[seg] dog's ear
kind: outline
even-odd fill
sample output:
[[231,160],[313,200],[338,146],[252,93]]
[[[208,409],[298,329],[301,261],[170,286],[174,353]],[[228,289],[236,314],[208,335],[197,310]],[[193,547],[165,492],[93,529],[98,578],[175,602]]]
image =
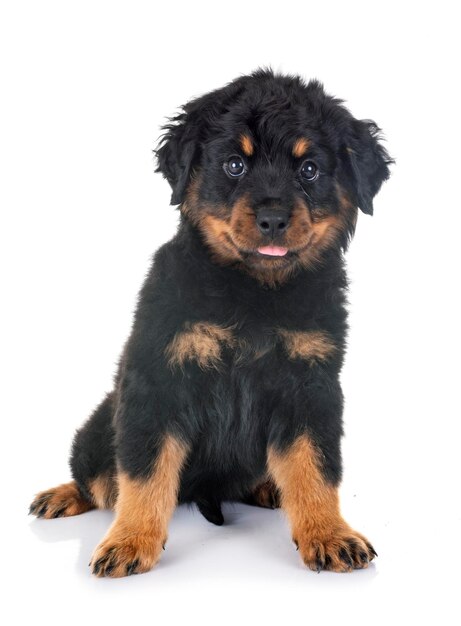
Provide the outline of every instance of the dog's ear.
[[183,202],[185,195],[194,167],[199,166],[201,157],[201,147],[210,132],[214,132],[219,123],[221,116],[227,112],[230,105],[242,92],[249,77],[244,76],[233,81],[224,87],[211,92],[192,100],[182,107],[182,112],[175,117],[170,119],[168,124],[163,126],[164,134],[155,152],[157,163],[156,171],[161,172],[171,185],[172,189],[171,204],[176,205]]
[[187,113],[182,113],[169,121],[172,122],[162,127],[165,132],[155,153],[157,161],[156,172],[161,172],[170,184],[172,188],[171,205],[179,205],[184,199],[185,192],[198,151],[199,133],[199,126],[190,117]]
[[343,147],[343,155],[347,176],[347,186],[354,202],[364,213],[373,215],[373,199],[379,190],[383,182],[389,178],[390,173],[389,166],[393,161],[379,141],[380,137],[380,130],[374,122],[367,120],[358,120],[351,118],[348,125],[345,143]]

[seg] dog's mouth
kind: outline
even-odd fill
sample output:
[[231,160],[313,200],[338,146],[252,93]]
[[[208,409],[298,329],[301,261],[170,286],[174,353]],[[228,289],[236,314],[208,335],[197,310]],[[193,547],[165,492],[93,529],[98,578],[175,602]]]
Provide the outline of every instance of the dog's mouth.
[[256,265],[263,269],[267,269],[275,267],[281,268],[294,262],[304,253],[311,243],[311,237],[307,241],[301,242],[296,246],[290,247],[284,246],[277,242],[273,241],[267,244],[253,247],[246,245],[241,245],[242,241],[237,243],[230,233],[226,233],[225,238],[227,244],[233,248],[243,262],[250,265]]
[[309,247],[310,242],[305,243],[295,248],[290,248],[272,243],[272,244],[256,247],[255,249],[243,248],[237,245],[232,240],[232,243],[241,257],[246,263],[255,264],[259,266],[268,268],[276,266],[280,267],[293,262]]
[[238,253],[240,257],[248,261],[254,262],[259,260],[262,261],[267,261],[286,260],[296,255],[297,251],[291,251],[288,247],[279,245],[272,243],[268,245],[259,246],[254,248],[238,245],[230,235],[229,233],[226,233],[225,237],[227,241],[234,249]]

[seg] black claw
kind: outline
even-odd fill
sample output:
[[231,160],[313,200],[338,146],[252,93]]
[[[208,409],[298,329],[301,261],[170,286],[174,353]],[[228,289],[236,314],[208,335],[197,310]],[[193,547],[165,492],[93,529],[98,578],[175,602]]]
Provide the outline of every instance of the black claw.
[[39,515],[38,514],[38,512],[40,508],[43,504],[43,501],[42,500],[38,501],[33,501],[29,508],[29,514]]
[[316,565],[317,573],[321,573],[320,572],[324,567],[325,563],[324,560],[321,555],[319,550],[317,550],[316,557]]
[[353,562],[350,555],[349,554],[346,549],[342,548],[341,548],[339,552],[339,555],[340,559],[350,567],[353,568]]
[[364,563],[367,563],[369,559],[368,560],[368,556],[365,552],[361,552],[359,555],[360,560]]
[[332,561],[331,557],[328,555],[326,555],[325,558],[325,568],[327,568],[331,565]]
[[108,570],[109,572],[111,571],[118,565],[117,560],[115,555],[113,555],[108,562],[106,569],[106,573]]
[[349,539],[348,541],[352,554],[356,553],[359,547],[357,542],[353,539]]
[[115,566],[115,564],[111,564],[110,562],[110,564],[106,566],[105,571],[105,575],[110,575],[110,573],[114,570]]
[[95,563],[93,569],[93,574],[98,575],[102,568],[104,564],[105,563],[106,563],[108,558],[108,554],[105,554],[105,555],[98,559]]
[[367,546],[369,550],[373,556],[378,557],[378,555],[377,553],[371,544],[367,543]]
[[135,571],[136,569],[139,565],[139,561],[137,558],[136,560],[130,563],[126,568],[126,575],[128,576],[132,575],[136,573]]
[[46,502],[38,511],[36,514],[39,517],[43,517],[47,511],[48,509],[48,505]]
[[65,507],[62,507],[53,513],[52,518],[57,518],[62,516],[65,511],[67,507],[68,506],[63,506]]
[[297,552],[299,549],[299,545],[296,539],[293,539],[294,544],[295,544]]
[[49,497],[50,497],[48,493],[40,498],[33,501],[29,508],[29,515],[33,514],[39,517],[45,513],[47,509]]

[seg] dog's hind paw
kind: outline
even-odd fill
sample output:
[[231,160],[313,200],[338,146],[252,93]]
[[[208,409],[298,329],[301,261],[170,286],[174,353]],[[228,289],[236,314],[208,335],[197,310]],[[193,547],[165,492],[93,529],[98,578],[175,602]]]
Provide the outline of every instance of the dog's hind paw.
[[34,515],[40,518],[49,519],[78,515],[95,508],[94,504],[88,501],[81,493],[75,481],[73,481],[48,490],[38,493],[29,508],[29,514]]

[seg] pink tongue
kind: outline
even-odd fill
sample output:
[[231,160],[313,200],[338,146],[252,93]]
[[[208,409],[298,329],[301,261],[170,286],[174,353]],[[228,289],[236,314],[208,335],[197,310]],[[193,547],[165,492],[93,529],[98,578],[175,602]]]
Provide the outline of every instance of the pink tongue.
[[273,256],[284,256],[287,254],[288,250],[287,248],[275,246],[264,246],[266,247],[262,247],[258,248],[258,252],[262,254]]

